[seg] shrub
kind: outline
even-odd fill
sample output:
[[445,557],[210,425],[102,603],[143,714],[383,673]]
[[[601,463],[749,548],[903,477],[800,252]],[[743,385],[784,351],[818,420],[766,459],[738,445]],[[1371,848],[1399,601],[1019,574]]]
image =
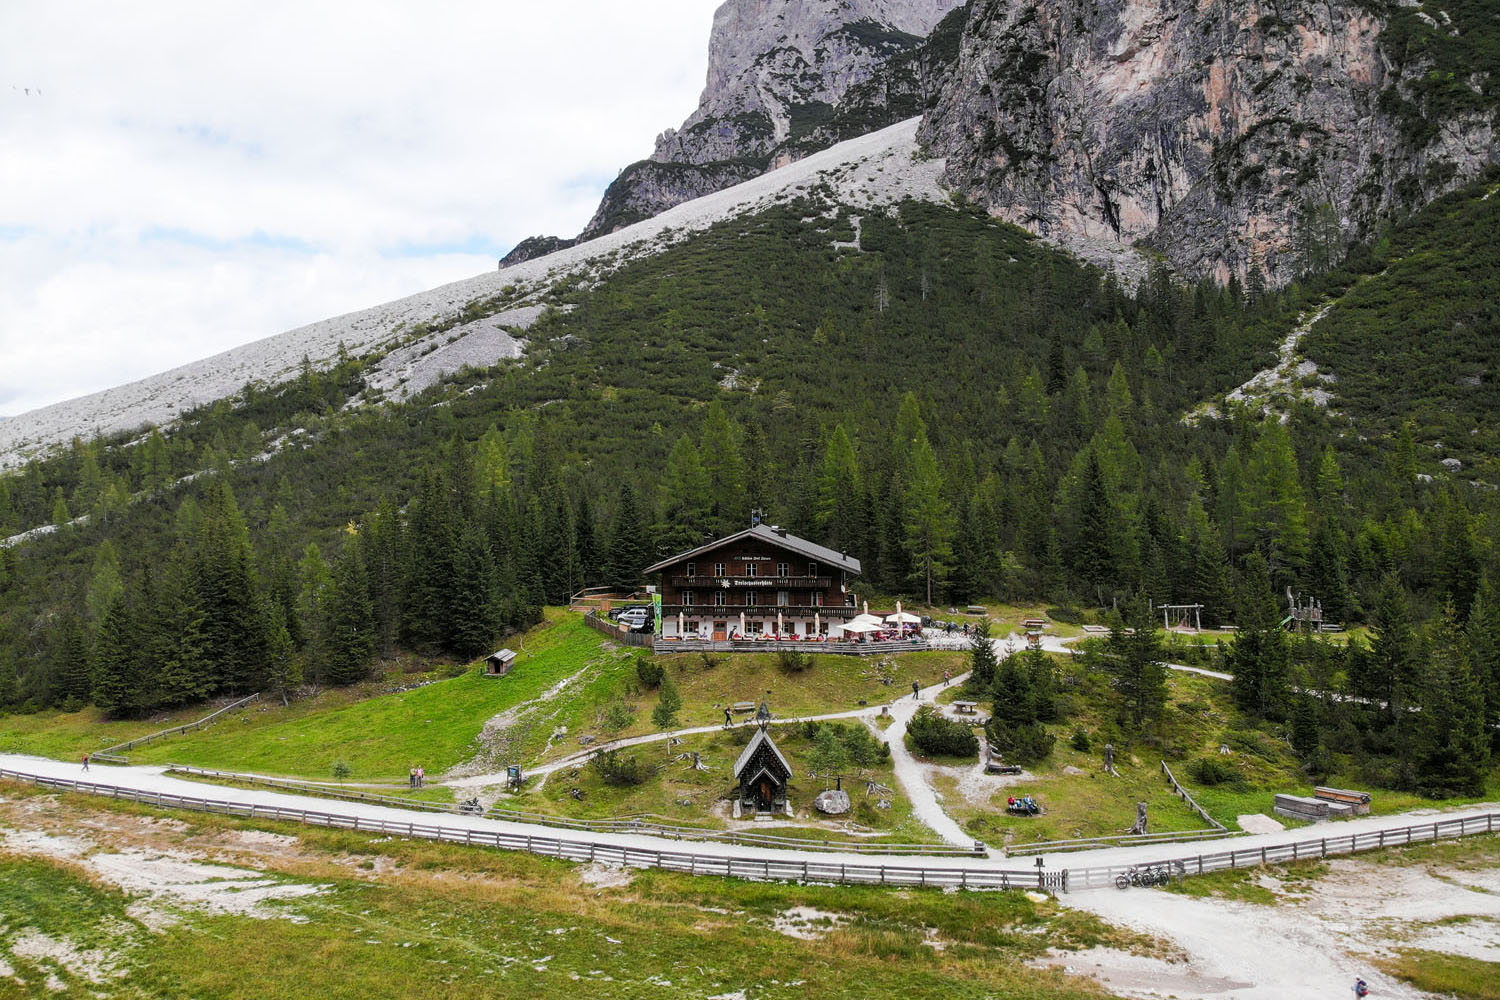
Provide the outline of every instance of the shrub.
[[634,720],[635,711],[631,705],[622,700],[616,700],[609,703],[605,708],[601,722],[601,728],[611,733],[620,731],[628,727]]
[[925,754],[964,757],[976,757],[978,750],[978,740],[968,726],[942,717],[931,705],[923,705],[908,725],[908,732],[916,749]]
[[636,659],[636,675],[645,690],[654,690],[660,686],[665,675],[664,667],[647,656],[643,655]]
[[1008,725],[1002,720],[992,718],[985,726],[986,737],[991,746],[1007,763],[1022,764],[1033,764],[1050,756],[1055,744],[1055,737],[1037,722],[1018,725]]
[[1187,768],[1189,776],[1196,782],[1207,787],[1226,786],[1241,786],[1245,784],[1245,778],[1237,768],[1225,762],[1212,758],[1203,757],[1192,761]]
[[650,776],[653,770],[634,755],[621,757],[618,749],[596,753],[591,759],[590,764],[605,784],[617,787],[625,787],[641,785]]
[[1080,752],[1087,753],[1091,748],[1091,742],[1088,734],[1083,728],[1076,728],[1073,733],[1070,742],[1072,748]]
[[682,705],[682,699],[675,685],[670,679],[662,678],[660,682],[660,691],[658,703],[652,713],[653,723],[660,729],[670,729],[675,725],[677,720],[676,716]]
[[1051,620],[1075,625],[1083,623],[1084,619],[1082,612],[1075,608],[1064,606],[1047,608],[1046,613]]
[[792,674],[802,673],[813,666],[813,655],[796,650],[784,650],[778,653],[778,666],[783,673]]

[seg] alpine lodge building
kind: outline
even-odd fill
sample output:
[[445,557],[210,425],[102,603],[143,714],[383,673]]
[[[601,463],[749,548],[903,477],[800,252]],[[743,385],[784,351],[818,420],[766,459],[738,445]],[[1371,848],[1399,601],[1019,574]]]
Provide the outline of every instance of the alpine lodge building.
[[668,641],[821,640],[861,613],[852,584],[861,572],[860,560],[793,535],[776,526],[757,523],[747,529],[657,562],[644,570],[647,575],[660,574],[660,637]]

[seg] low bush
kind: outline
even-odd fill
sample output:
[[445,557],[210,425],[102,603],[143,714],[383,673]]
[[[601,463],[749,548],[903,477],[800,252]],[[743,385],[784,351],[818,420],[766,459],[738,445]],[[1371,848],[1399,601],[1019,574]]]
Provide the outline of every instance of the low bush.
[[1244,775],[1231,764],[1212,758],[1197,758],[1188,765],[1188,774],[1195,782],[1208,787],[1226,786],[1235,787],[1246,785]]
[[1071,747],[1080,752],[1088,752],[1091,748],[1091,742],[1088,734],[1082,727],[1074,730],[1070,742]]
[[914,747],[923,754],[963,757],[975,757],[978,752],[978,740],[968,726],[942,717],[931,705],[923,705],[907,726]]
[[598,753],[591,758],[590,765],[606,785],[621,787],[637,786],[645,782],[652,774],[652,768],[633,755],[622,757],[617,749]]
[[802,652],[798,650],[784,650],[778,653],[778,667],[785,674],[800,674],[812,667],[814,658],[811,654]]
[[664,667],[647,656],[643,655],[636,659],[636,674],[645,690],[654,690],[660,686],[665,675]]
[[998,753],[1005,762],[1022,765],[1036,763],[1051,755],[1057,738],[1036,722],[1019,725],[1008,725],[1001,720],[992,718],[985,728],[986,737],[994,751]]

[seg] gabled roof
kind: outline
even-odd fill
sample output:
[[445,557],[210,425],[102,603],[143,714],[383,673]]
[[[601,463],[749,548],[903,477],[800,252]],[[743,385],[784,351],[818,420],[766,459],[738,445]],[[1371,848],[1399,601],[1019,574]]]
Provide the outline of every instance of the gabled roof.
[[486,659],[498,659],[503,660],[516,658],[517,654],[508,648],[504,648],[489,655]]
[[763,744],[767,746],[785,769],[788,782],[793,774],[791,766],[769,735],[768,729],[762,728],[757,731],[736,762],[734,769],[734,774],[737,781],[741,774],[754,755],[757,749]]
[[861,573],[861,565],[859,560],[841,553],[764,524],[758,524],[731,535],[724,537],[670,557],[646,568],[643,572],[647,574],[657,572],[673,564],[726,544],[753,537],[798,553],[822,564],[854,574]]

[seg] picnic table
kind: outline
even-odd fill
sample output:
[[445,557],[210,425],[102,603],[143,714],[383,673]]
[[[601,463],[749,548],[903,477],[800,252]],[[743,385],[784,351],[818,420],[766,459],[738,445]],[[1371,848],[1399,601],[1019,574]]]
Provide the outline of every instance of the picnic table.
[[977,702],[971,701],[953,701],[955,712],[959,714],[972,715],[976,714],[976,710]]

